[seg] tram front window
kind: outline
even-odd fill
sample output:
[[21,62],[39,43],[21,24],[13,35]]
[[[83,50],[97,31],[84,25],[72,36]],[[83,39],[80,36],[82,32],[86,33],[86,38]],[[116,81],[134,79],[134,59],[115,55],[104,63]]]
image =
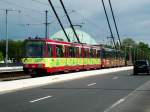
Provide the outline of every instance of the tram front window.
[[42,42],[27,42],[26,45],[26,56],[30,58],[39,58],[44,56],[44,43]]

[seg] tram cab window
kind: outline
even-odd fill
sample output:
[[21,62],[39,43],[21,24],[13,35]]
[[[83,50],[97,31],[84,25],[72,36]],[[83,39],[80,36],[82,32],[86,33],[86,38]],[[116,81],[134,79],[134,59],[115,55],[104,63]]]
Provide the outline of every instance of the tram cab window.
[[48,49],[48,57],[52,57],[52,45],[49,44],[47,45]]
[[64,57],[64,49],[62,45],[56,45],[56,56],[59,57]]
[[35,41],[28,41],[26,44],[26,57],[33,58],[39,58],[44,57],[45,53],[44,46],[45,48],[45,44],[46,43],[42,42],[37,41],[39,42]]

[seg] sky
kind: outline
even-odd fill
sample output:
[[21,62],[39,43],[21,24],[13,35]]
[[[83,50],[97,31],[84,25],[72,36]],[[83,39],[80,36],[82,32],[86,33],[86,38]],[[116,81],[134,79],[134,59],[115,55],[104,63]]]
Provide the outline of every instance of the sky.
[[[48,10],[48,14],[49,30],[49,36],[51,36],[55,33],[62,29],[61,28],[58,23],[53,12],[52,11],[50,6],[47,0],[0,0],[0,39],[5,39],[6,26],[5,21],[5,16],[6,18],[5,11],[7,9],[15,11],[8,11],[8,38],[16,40],[23,40],[29,37],[36,37],[34,36],[45,37],[45,10]],[[111,0],[119,32],[121,39],[122,40],[128,37],[133,39],[137,42],[142,41],[150,45],[150,17],[150,0]],[[73,24],[79,24],[84,23],[81,28],[79,26],[74,28],[84,31],[93,37],[97,42],[103,43],[107,43],[110,41],[106,38],[111,36],[108,27],[101,0],[63,0],[68,12]],[[65,28],[67,28],[70,26],[64,13],[59,1],[60,0],[52,0],[53,3],[58,13]],[[112,18],[110,11],[110,8],[108,4],[108,0],[104,0],[111,24],[116,41],[117,41],[117,37]]]

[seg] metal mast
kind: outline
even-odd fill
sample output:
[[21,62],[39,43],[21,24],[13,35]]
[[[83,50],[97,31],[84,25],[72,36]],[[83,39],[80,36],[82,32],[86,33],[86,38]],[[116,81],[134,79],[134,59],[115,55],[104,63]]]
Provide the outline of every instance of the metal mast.
[[73,31],[77,39],[78,43],[81,43],[75,30],[70,18],[64,5],[62,0],[60,0],[60,2],[63,8],[68,20]]
[[8,65],[8,10],[6,8],[6,22],[5,20],[6,24],[6,54],[5,61],[7,67]]
[[59,17],[51,1],[52,0],[48,0],[51,7],[60,25],[69,43],[70,41],[70,40],[62,24],[62,22],[61,22]]
[[112,29],[110,23],[106,9],[104,2],[104,0],[102,0],[102,3],[104,10],[107,21],[109,29],[111,34],[111,38],[113,39],[114,46],[117,51],[116,43],[115,45],[115,39],[113,35]]
[[118,29],[115,18],[113,10],[112,5],[110,0],[108,0],[109,2],[110,7],[113,19],[115,26],[115,27],[119,41],[121,48],[122,46],[121,41]]
[[46,18],[45,23],[45,38],[48,38],[48,11],[46,10],[45,12],[46,16],[45,20]]

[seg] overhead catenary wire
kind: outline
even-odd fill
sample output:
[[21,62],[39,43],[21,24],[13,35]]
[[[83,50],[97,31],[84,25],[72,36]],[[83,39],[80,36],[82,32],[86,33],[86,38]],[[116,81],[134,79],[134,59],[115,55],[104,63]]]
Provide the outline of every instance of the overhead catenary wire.
[[40,4],[49,6],[49,4],[47,3],[42,2],[38,0],[30,0],[36,2]]
[[[79,12],[75,11],[78,15],[79,15],[85,20],[90,23],[94,26],[98,28],[102,28],[99,26],[95,23],[85,17],[81,14]],[[32,1],[40,4],[43,5],[47,6],[48,4],[48,6],[50,5],[45,2],[42,2],[38,0],[30,0]],[[56,8],[61,9],[63,9],[61,7],[54,5]],[[66,10],[72,10],[70,9],[66,8],[68,9]],[[104,29],[103,28],[103,30],[104,30]]]
[[[22,24],[16,24],[19,25],[23,25],[21,26],[29,25],[27,26],[34,25],[42,25],[46,23],[24,23]],[[58,21],[57,20],[56,18],[55,20],[53,20],[49,22],[48,23],[48,24],[52,24]],[[62,19],[66,17],[65,15],[63,16],[59,17]],[[74,12],[75,11],[71,11],[71,12],[68,13],[70,14]],[[34,19],[36,18],[31,18]],[[28,16],[27,14],[26,16]],[[31,17],[32,17],[32,16],[31,15]]]
[[[24,14],[21,16],[24,16],[28,18],[29,20],[29,17],[33,19],[31,20],[34,20],[38,22],[41,22],[38,18],[34,17],[29,14],[22,13],[24,12],[21,10],[16,10],[17,11],[22,14]],[[5,11],[6,9],[0,9],[0,11]],[[9,10],[14,10],[15,11],[15,9],[7,9]]]
[[113,43],[116,50],[117,50],[117,49],[114,36],[113,35],[112,29],[110,23],[106,9],[105,5],[104,0],[101,0],[102,2],[103,7],[105,14],[108,25],[111,35],[112,40],[113,38]]
[[[100,32],[103,33],[104,35],[104,28],[101,28],[100,26],[90,19],[86,17],[84,16],[86,15],[84,15],[79,12],[75,10],[75,13],[78,15],[85,21],[89,24],[91,24],[93,27],[94,29],[96,26],[97,29],[95,30],[99,29],[103,30],[103,31]],[[101,35],[99,31],[97,34],[96,32],[92,33],[94,32],[89,32],[93,34],[94,37],[95,33],[97,36]]]
[[1,0],[0,2],[3,2],[10,5],[14,5],[14,6],[22,8],[28,10],[33,11],[37,13],[41,13],[41,14],[45,12],[34,9],[25,7],[21,5],[17,4],[16,3],[5,0]]
[[[81,16],[81,18],[89,23],[95,27],[100,28],[102,28],[100,26],[90,19],[89,19],[80,13],[81,12],[76,11],[74,12],[78,14],[77,15]],[[102,30],[104,30],[103,28]]]
[[[42,2],[38,0],[30,0],[37,3],[38,3],[42,5],[48,6],[50,5],[44,2]],[[53,6],[59,9],[63,9],[61,7],[54,5]],[[70,10],[71,12],[71,9],[67,9]]]
[[81,43],[77,34],[71,20],[66,9],[62,0],[60,0],[60,2],[66,15],[72,29],[77,39],[78,43]]
[[112,4],[110,0],[108,0],[109,2],[110,7],[113,19],[115,27],[119,41],[121,48],[122,48],[121,40],[120,37],[117,25],[114,13],[112,6]]
[[66,32],[60,19],[51,1],[52,0],[48,0],[51,7],[60,25],[68,41],[69,43],[70,41],[70,40]]
[[28,21],[29,19],[31,20],[38,21],[36,22],[41,22],[41,20],[38,20],[40,19],[33,16],[29,15],[31,14],[27,14],[21,13],[24,15],[21,15],[27,17]]

